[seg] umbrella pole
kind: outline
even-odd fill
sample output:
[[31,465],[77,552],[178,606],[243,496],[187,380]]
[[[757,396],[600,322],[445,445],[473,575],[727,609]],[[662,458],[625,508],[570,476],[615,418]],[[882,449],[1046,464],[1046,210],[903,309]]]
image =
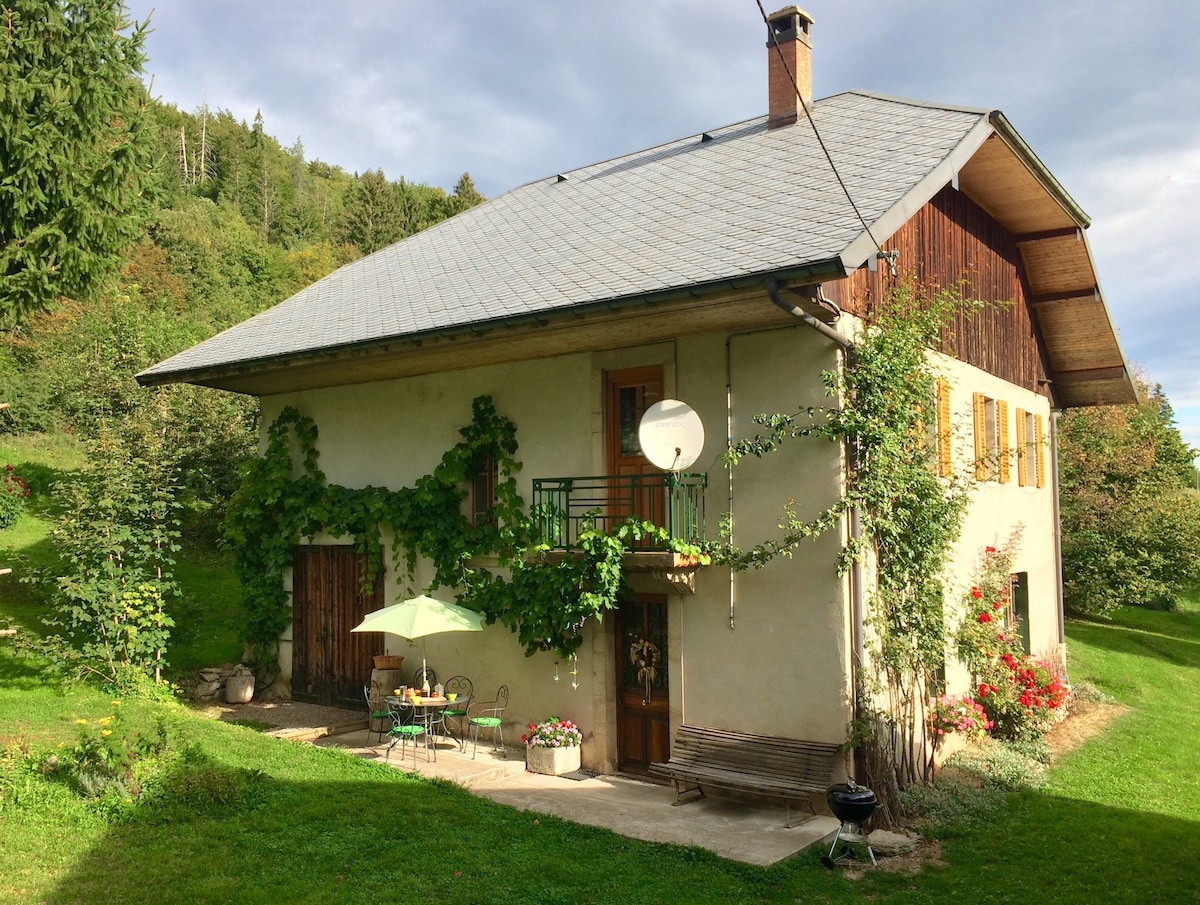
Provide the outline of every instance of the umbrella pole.
[[426,664],[426,643],[424,637],[422,640],[423,651],[422,668],[422,693],[428,694],[430,690],[428,680],[428,674]]

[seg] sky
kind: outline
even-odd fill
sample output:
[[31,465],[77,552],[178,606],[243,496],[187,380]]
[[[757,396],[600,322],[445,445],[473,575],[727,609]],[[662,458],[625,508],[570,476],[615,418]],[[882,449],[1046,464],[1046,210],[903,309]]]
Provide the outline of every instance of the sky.
[[[588,4],[547,0],[342,0],[159,0],[126,0],[131,17],[150,21],[147,70],[155,97],[190,112],[205,104],[249,122],[261,111],[265,130],[287,147],[300,139],[307,159],[451,189],[465,171],[488,198],[539,178],[766,113],[766,30],[757,0],[595,0]],[[1000,110],[1093,221],[1087,235],[1105,299],[1128,363],[1164,389],[1185,442],[1200,449],[1200,250],[1190,244],[1200,238],[1200,5],[1196,0],[1012,0],[1003,4],[986,0],[808,0],[800,5],[813,17],[813,91],[817,98],[856,88],[907,98]],[[768,14],[783,5],[782,0],[762,0]]]

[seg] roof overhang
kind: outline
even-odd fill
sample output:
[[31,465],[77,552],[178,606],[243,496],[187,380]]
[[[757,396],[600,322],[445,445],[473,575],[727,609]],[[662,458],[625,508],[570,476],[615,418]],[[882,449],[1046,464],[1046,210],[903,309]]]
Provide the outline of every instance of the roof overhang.
[[602,300],[586,306],[471,324],[462,327],[328,348],[316,352],[232,363],[208,369],[152,370],[136,375],[143,387],[187,383],[260,397],[327,387],[350,385],[540,358],[583,351],[595,351],[665,341],[681,336],[728,330],[756,329],[795,322],[769,302],[766,286],[769,279],[789,285],[818,283],[847,276],[839,258],[793,268],[652,294]]
[[1137,403],[1137,391],[1106,306],[1085,233],[1090,220],[998,110],[989,115],[992,132],[958,173],[958,187],[1016,237],[1029,286],[1033,317],[1045,345],[1047,371],[1055,397],[1063,408]]
[[880,241],[886,241],[944,186],[952,183],[1016,237],[1032,297],[1032,315],[1045,349],[1044,358],[1054,397],[1063,408],[1137,402],[1137,391],[1104,301],[1084,231],[1091,221],[999,111],[990,111],[948,156],[844,251],[842,258],[848,272],[874,260]]

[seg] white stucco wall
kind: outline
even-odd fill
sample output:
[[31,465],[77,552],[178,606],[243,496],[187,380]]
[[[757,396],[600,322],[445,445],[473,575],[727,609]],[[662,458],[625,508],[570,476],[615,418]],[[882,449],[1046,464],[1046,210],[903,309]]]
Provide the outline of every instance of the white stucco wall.
[[[1019,485],[1017,458],[1011,457],[1009,482],[971,480],[971,502],[959,541],[955,544],[948,570],[947,624],[952,632],[959,622],[964,594],[968,593],[986,547],[1004,548],[1015,530],[1020,530],[1019,542],[1013,546],[1012,572],[1027,572],[1029,597],[1029,631],[1031,652],[1036,656],[1056,659],[1059,645],[1058,568],[1055,545],[1054,477],[1048,473],[1043,487]],[[972,394],[977,392],[1008,403],[1010,449],[1016,449],[1015,417],[1018,408],[1041,416],[1044,428],[1044,461],[1047,472],[1053,467],[1049,447],[1051,410],[1047,397],[1014,386],[978,369],[939,355],[938,364],[950,384],[952,415],[955,426],[953,441],[955,469],[972,476],[974,471]],[[965,691],[969,678],[959,664],[952,660],[947,663],[947,682],[952,691]]]
[[[672,721],[835,742],[845,738],[848,699],[846,598],[845,583],[835,572],[841,537],[832,535],[800,545],[790,559],[778,558],[764,568],[730,575],[728,568],[708,568],[697,578],[695,595],[680,599],[680,654],[685,675]],[[709,531],[715,533],[721,513],[730,511],[730,479],[735,543],[746,548],[769,538],[780,538],[784,504],[793,499],[798,517],[809,520],[838,499],[843,480],[840,450],[825,440],[788,439],[780,449],[762,458],[746,457],[731,473],[714,460],[723,451],[727,421],[725,364],[728,359],[732,408],[732,437],[747,437],[761,430],[752,420],[759,413],[794,413],[807,406],[827,403],[819,373],[838,364],[836,346],[812,330],[800,324],[777,330],[680,342],[679,397],[697,409],[706,424],[709,489],[707,504]]]
[[[838,349],[826,338],[800,323],[769,331],[683,338],[675,342],[279,396],[262,400],[263,425],[269,425],[283,407],[291,404],[318,424],[321,469],[332,484],[406,487],[433,468],[471,418],[471,399],[489,393],[498,411],[517,424],[520,492],[529,502],[533,478],[606,473],[602,392],[604,370],[662,364],[665,393],[695,407],[706,428],[706,445],[693,470],[708,474],[707,528],[712,537],[730,503],[730,474],[717,460],[730,429],[735,438],[756,433],[753,416],[827,404],[820,372],[838,366]],[[844,527],[758,569],[733,575],[719,566],[700,569],[691,595],[641,574],[631,577],[635,589],[668,594],[671,725],[694,724],[833,742],[844,741],[850,716],[851,615],[849,581],[836,575],[836,558],[846,532]],[[524,724],[553,715],[574,719],[585,731],[584,764],[602,770],[616,767],[615,653],[610,623],[587,626],[575,677],[570,660],[557,665],[551,653],[527,658],[511,633],[497,624],[483,632],[431,636],[421,645],[388,635],[388,651],[406,655],[405,670],[419,665],[423,647],[442,680],[460,672],[472,677],[478,699],[489,699],[502,682],[513,692],[506,722],[507,741],[518,742]],[[1018,488],[1014,472],[1010,485],[980,484],[953,559],[953,572],[967,581],[982,547],[1004,543],[1017,523],[1025,528],[1013,569],[1028,572],[1034,651],[1054,647],[1057,637],[1052,488]],[[731,475],[735,541],[744,548],[779,534],[784,505],[791,498],[800,517],[808,520],[838,499],[844,481],[841,448],[824,440],[794,439],[763,459],[745,458]],[[1048,419],[1047,401],[968,366],[944,358],[956,421],[965,426],[955,443],[959,468],[970,465],[971,392],[983,392]],[[384,599],[389,604],[423,589],[431,574],[426,566],[411,586],[388,575]],[[289,675],[291,633],[285,633],[280,662]],[[966,677],[950,663],[951,685],[964,686]]]

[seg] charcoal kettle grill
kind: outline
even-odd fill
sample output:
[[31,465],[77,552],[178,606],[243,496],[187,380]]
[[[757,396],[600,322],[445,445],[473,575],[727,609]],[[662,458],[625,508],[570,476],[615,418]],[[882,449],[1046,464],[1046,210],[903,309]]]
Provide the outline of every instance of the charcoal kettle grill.
[[[826,795],[827,803],[832,813],[840,822],[828,855],[822,858],[822,864],[827,868],[857,860],[858,855],[851,843],[863,845],[874,867],[877,863],[874,853],[861,827],[874,813],[880,805],[872,789],[856,784],[852,779],[844,783],[836,784],[828,788]],[[842,851],[835,856],[839,842],[843,844]]]

